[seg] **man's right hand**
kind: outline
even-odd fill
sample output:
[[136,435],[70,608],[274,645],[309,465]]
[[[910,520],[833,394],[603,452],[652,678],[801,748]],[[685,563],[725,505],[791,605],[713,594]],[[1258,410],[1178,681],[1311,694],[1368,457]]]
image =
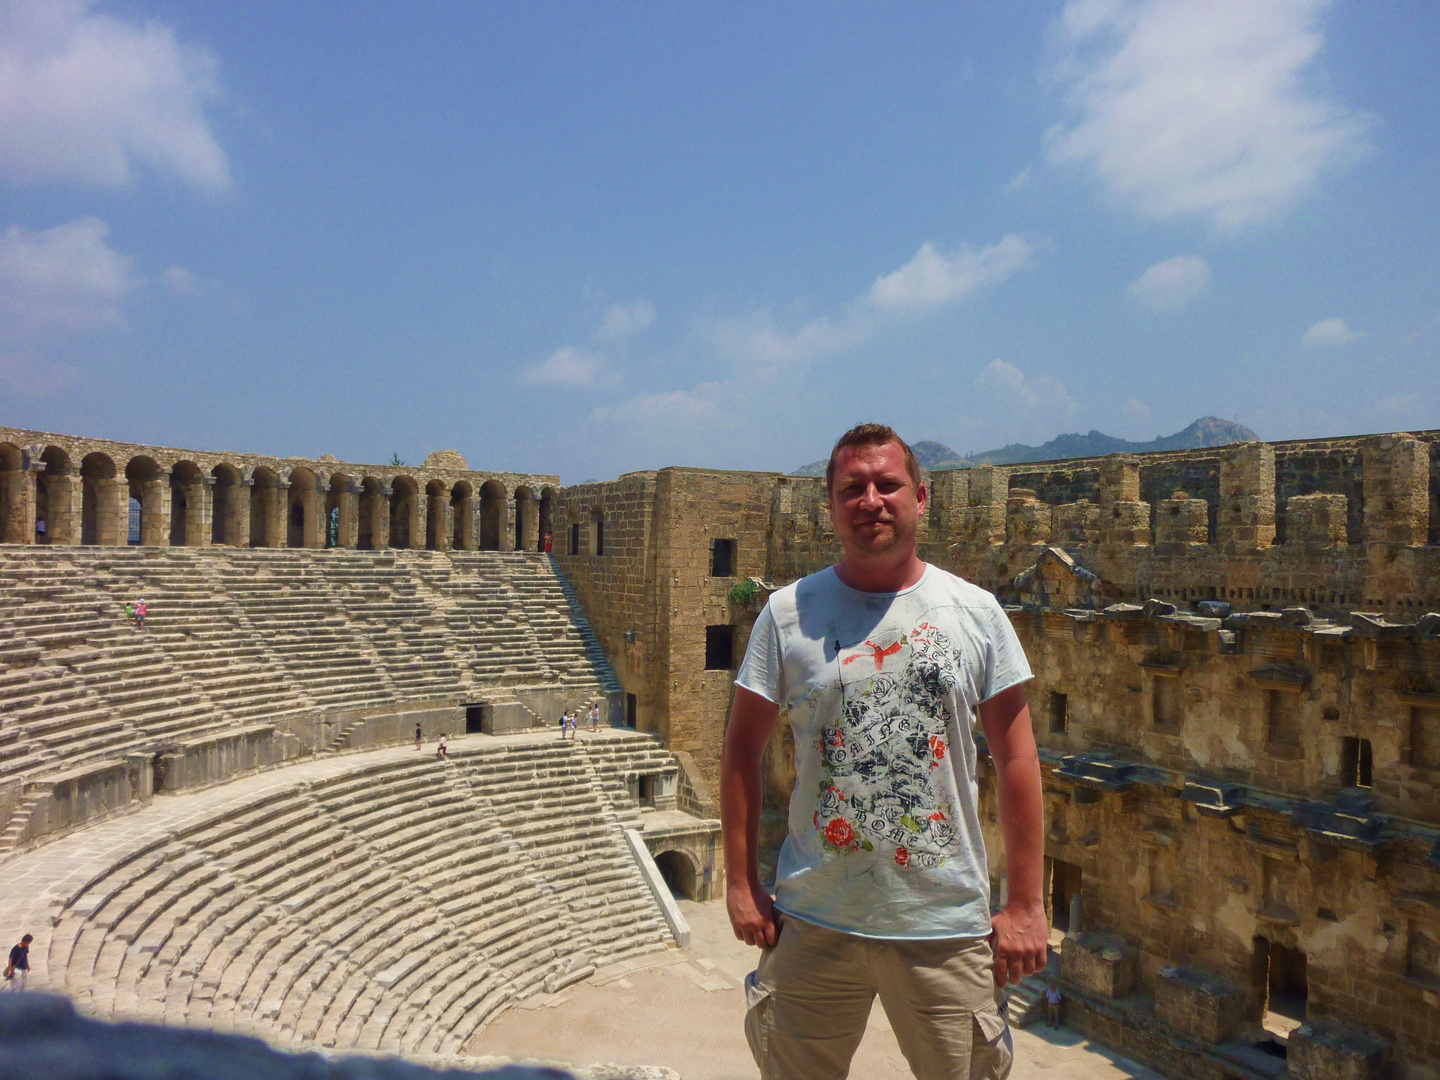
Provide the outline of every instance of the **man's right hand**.
[[773,900],[767,891],[755,879],[747,882],[734,883],[727,886],[727,911],[736,937],[749,945],[764,948],[774,947],[778,938],[778,931]]

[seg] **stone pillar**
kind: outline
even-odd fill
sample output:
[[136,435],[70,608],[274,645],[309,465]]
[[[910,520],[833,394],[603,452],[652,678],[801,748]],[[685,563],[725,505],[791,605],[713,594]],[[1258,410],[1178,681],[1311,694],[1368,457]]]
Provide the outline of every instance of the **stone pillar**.
[[65,475],[46,475],[46,482],[49,493],[49,503],[46,520],[48,542],[52,545],[77,545],[80,540],[79,496],[80,488],[79,477],[72,473]]
[[1192,499],[1185,491],[1175,491],[1169,499],[1160,501],[1157,506],[1155,543],[1159,546],[1178,548],[1208,545],[1208,507],[1204,499]]
[[1054,508],[1052,533],[1055,541],[1063,545],[1079,545],[1099,542],[1100,536],[1100,507],[1083,498],[1074,503],[1063,504]]
[[96,500],[96,543],[103,546],[124,546],[128,541],[129,506],[128,501],[128,484],[123,475],[117,475],[108,479],[95,480]]
[[1429,445],[1407,434],[1373,436],[1362,445],[1362,467],[1364,538],[1367,543],[1384,543],[1409,546],[1424,545],[1428,539],[1429,516]]
[[357,546],[359,527],[359,498],[364,486],[360,481],[351,479],[343,490],[337,493],[337,504],[340,510],[338,543],[339,547],[352,550]]
[[9,512],[6,521],[0,521],[0,542],[16,544],[33,544],[35,540],[36,496],[37,476],[45,470],[45,463],[39,459],[39,452],[32,453],[33,447],[22,451],[21,469],[0,474],[9,488],[8,501]]
[[429,495],[421,487],[414,496],[411,517],[411,549],[424,550],[428,547]]
[[964,510],[968,505],[970,469],[948,469],[931,473],[928,491],[929,499],[930,536],[932,543],[946,546],[958,542]]
[[1004,543],[1006,526],[1006,501],[1008,494],[1008,472],[997,466],[979,466],[970,470],[970,474],[967,497],[968,501],[962,525],[962,541],[978,546],[996,546]]
[[140,542],[142,546],[169,546],[170,509],[171,501],[169,480],[172,470],[168,468],[161,468],[153,478],[140,483],[141,521]]
[[382,482],[380,489],[380,496],[376,503],[375,516],[372,525],[372,542],[375,550],[383,550],[389,548],[390,518],[389,507],[393,489],[392,485]]
[[1119,547],[1147,546],[1150,542],[1149,504],[1139,500],[1139,463],[1136,458],[1120,454],[1113,454],[1102,459],[1100,466],[1101,508],[1101,543]]
[[1286,502],[1287,543],[1306,544],[1328,547],[1347,546],[1347,499],[1345,495],[1318,493],[1291,497]]
[[229,520],[227,521],[226,536],[230,538],[230,545],[238,547],[250,547],[250,502],[254,492],[254,478],[241,477],[234,488]]
[[277,478],[276,485],[270,496],[272,501],[271,512],[268,516],[264,541],[266,548],[282,548],[287,546],[287,541],[290,481]]
[[1216,541],[1226,554],[1238,554],[1270,547],[1276,535],[1275,458],[1273,446],[1253,441],[1223,448],[1220,452],[1220,496]]
[[185,487],[186,510],[185,529],[185,544],[192,547],[210,546],[211,542],[213,514],[213,490],[216,479],[212,476],[202,476]]
[[1009,491],[1006,503],[1006,535],[1008,543],[1018,545],[1041,545],[1049,543],[1052,531],[1052,511],[1048,505],[1040,501],[1034,490],[1017,488]]

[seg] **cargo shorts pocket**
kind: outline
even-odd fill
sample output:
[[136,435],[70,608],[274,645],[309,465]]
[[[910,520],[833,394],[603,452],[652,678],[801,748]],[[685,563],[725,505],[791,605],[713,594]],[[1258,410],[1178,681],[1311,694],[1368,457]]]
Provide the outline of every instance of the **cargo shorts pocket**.
[[1009,1075],[1013,1061],[1013,1045],[1008,1023],[1003,1011],[1005,1007],[1004,1003],[988,1002],[973,1013],[973,1040],[970,1062],[970,1080],[1005,1080]]
[[771,989],[760,982],[758,969],[747,974],[744,981],[746,1004],[746,1015],[744,1025],[747,1041],[757,1066],[763,1070],[773,1019],[773,1002]]

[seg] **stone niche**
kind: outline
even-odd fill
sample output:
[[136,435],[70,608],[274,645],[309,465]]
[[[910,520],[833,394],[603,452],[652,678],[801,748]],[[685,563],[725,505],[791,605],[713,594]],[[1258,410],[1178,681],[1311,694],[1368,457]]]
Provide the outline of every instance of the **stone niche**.
[[1321,1020],[1309,1022],[1295,1029],[1289,1036],[1287,1050],[1287,1076],[1292,1080],[1377,1080],[1390,1074],[1392,1055],[1391,1045],[1366,1032],[1332,1021]]
[[1129,995],[1136,981],[1137,953],[1121,936],[1093,931],[1065,937],[1062,949],[1061,975],[1066,981],[1092,994],[1113,999],[1123,998]]
[[1188,966],[1167,965],[1159,969],[1155,987],[1155,1016],[1162,1022],[1210,1043],[1222,1043],[1230,1040],[1244,1021],[1245,996],[1242,989],[1229,981]]

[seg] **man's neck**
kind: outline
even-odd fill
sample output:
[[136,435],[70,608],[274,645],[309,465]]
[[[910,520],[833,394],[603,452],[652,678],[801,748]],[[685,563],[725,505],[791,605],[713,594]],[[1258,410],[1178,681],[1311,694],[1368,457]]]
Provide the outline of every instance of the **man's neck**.
[[889,593],[899,592],[918,583],[924,575],[926,565],[912,550],[904,560],[896,562],[873,563],[868,560],[860,560],[848,555],[834,567],[836,574],[845,585],[862,592]]

